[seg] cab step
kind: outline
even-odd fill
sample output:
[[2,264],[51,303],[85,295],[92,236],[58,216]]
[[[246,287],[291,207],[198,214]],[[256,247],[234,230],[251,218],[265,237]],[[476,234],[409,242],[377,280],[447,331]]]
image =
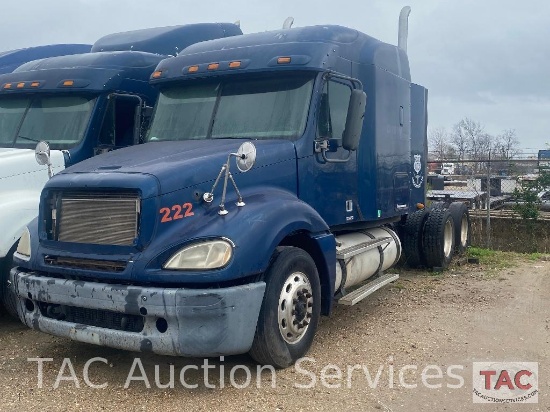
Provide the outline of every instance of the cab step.
[[350,306],[354,305],[365,298],[384,286],[398,279],[400,275],[396,274],[387,274],[381,276],[370,282],[343,296],[342,298],[338,299],[338,303],[345,305]]

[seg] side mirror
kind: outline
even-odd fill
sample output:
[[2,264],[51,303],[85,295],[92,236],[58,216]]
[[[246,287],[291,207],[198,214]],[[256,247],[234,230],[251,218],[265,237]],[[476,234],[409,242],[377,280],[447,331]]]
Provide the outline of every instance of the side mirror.
[[38,164],[41,165],[46,165],[50,164],[50,149],[48,143],[44,141],[40,141],[36,146],[35,151],[35,158]]
[[48,173],[50,179],[52,176],[52,172],[50,154],[50,149],[48,143],[44,141],[40,141],[36,146],[35,151],[35,159],[39,165],[48,165]]
[[363,123],[364,115],[366,107],[366,99],[367,97],[364,91],[355,89],[352,91],[349,103],[346,121],[344,132],[342,138],[342,147],[348,151],[352,151],[356,150],[359,144]]
[[255,145],[251,142],[244,142],[239,148],[236,154],[236,164],[238,169],[243,173],[249,171],[253,166],[255,162],[256,158],[256,150]]

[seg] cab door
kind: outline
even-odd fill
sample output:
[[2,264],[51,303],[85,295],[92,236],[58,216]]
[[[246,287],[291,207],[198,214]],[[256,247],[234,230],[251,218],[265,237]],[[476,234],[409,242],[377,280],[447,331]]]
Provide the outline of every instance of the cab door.
[[[329,226],[337,226],[355,221],[360,215],[357,192],[357,151],[349,152],[342,147],[342,138],[345,126],[350,99],[353,86],[351,82],[340,78],[329,78],[325,80],[317,105],[315,116],[316,133],[313,150],[313,156],[307,159],[307,167],[300,167],[301,173],[299,194],[301,199],[313,206]],[[321,146],[329,148],[321,151]]]

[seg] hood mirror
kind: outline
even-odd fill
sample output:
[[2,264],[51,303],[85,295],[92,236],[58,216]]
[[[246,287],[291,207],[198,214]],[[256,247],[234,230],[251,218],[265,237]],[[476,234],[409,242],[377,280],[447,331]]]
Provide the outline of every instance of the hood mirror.
[[203,200],[207,203],[211,203],[214,198],[214,191],[219,181],[223,179],[223,187],[218,214],[223,216],[229,213],[225,207],[225,202],[228,184],[231,183],[237,195],[238,199],[236,204],[239,208],[245,206],[242,196],[230,171],[230,161],[231,157],[236,157],[236,164],[239,171],[243,173],[249,171],[254,165],[256,158],[256,150],[255,145],[251,142],[243,142],[236,153],[229,153],[226,163],[223,164],[210,192],[203,193]]
[[239,171],[244,173],[250,170],[254,165],[256,158],[256,150],[255,145],[251,142],[244,142],[239,148],[236,154],[236,164]]
[[36,145],[35,152],[35,159],[39,165],[48,165],[48,175],[50,179],[52,176],[52,172],[50,152],[50,148],[47,142],[41,141]]

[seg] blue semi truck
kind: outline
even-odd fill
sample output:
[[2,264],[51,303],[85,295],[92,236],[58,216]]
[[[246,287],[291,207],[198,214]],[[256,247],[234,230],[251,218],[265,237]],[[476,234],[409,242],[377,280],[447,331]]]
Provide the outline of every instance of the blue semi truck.
[[349,28],[337,26],[313,26],[242,35],[193,44],[177,56],[159,63],[150,81],[160,92],[145,144],[107,153],[77,164],[51,178],[41,194],[39,217],[26,230],[18,246],[10,283],[22,321],[34,329],[80,341],[128,350],[187,356],[214,356],[249,352],[256,361],[284,369],[309,351],[321,315],[330,315],[335,302],[351,306],[399,276],[387,272],[405,254],[410,264],[442,268],[449,263],[456,245],[466,246],[469,228],[467,212],[462,205],[424,209],[427,112],[427,90],[411,81],[406,49],[407,8],[401,15],[400,46],[396,47]]
[[47,45],[31,47],[0,52],[0,74],[11,73],[20,66],[25,63],[34,60],[58,56],[87,53],[91,50],[92,45],[82,44],[53,44],[51,45]]
[[[203,23],[168,27],[153,28],[113,34],[102,37],[92,46],[73,45],[57,46],[46,46],[32,53],[28,50],[12,52],[0,57],[0,63],[12,64],[24,57],[45,57],[54,53],[79,51],[83,54],[38,59],[21,65],[13,73],[0,75],[0,231],[3,235],[0,241],[0,301],[4,300],[5,287],[11,267],[12,256],[23,228],[38,215],[40,192],[51,174],[98,154],[138,143],[147,127],[150,111],[158,96],[158,90],[149,84],[149,78],[160,61],[177,53],[189,45],[200,41],[241,34],[239,27],[233,24]],[[48,165],[39,165],[35,160],[34,148],[41,140],[49,143]]]

